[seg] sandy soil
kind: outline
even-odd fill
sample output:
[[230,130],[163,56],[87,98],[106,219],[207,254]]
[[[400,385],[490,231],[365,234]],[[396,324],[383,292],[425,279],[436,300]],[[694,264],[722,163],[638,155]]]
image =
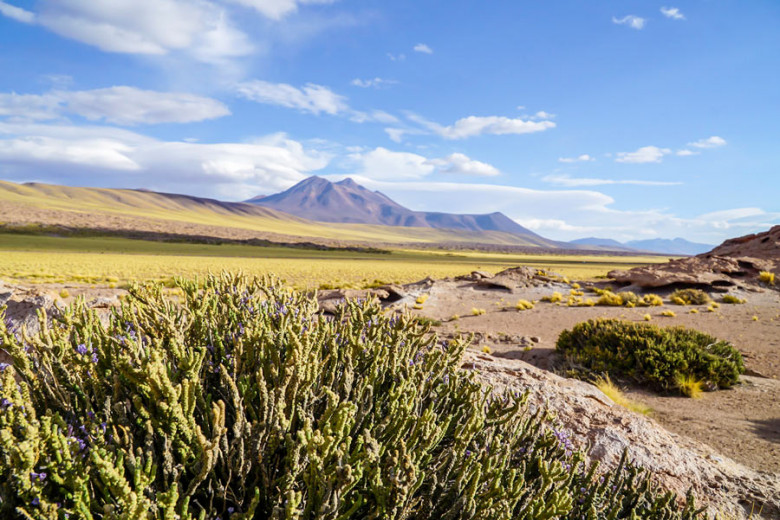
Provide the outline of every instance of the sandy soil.
[[[722,305],[715,313],[707,312],[706,306],[683,307],[669,304],[655,308],[568,307],[539,301],[534,309],[523,311],[504,311],[501,307],[514,305],[518,299],[536,300],[557,290],[567,295],[569,287],[561,284],[520,289],[513,291],[475,288],[470,282],[452,282],[434,284],[420,314],[443,321],[438,329],[441,334],[476,333],[474,348],[490,347],[494,356],[522,359],[542,368],[549,368],[554,356],[555,341],[561,331],[587,319],[602,317],[642,321],[646,313],[652,314],[652,323],[659,325],[685,325],[730,341],[743,353],[749,374],[738,387],[705,394],[701,399],[657,395],[638,389],[626,389],[628,396],[653,408],[652,417],[671,431],[705,442],[722,453],[757,470],[780,474],[780,293],[774,291],[738,293],[749,302],[742,305]],[[661,310],[674,310],[677,317],[661,317]],[[472,308],[485,309],[485,315],[471,316]],[[699,314],[689,314],[694,307]],[[454,315],[460,315],[457,320],[450,319]]]

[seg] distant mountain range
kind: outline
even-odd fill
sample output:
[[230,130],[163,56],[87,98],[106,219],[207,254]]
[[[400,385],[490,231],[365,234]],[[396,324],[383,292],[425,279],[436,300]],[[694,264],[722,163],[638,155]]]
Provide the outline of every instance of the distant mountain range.
[[590,237],[571,241],[571,244],[597,247],[619,251],[646,251],[656,253],[672,255],[695,255],[708,252],[714,248],[714,245],[691,242],[682,238],[668,239],[660,239],[638,240],[630,241],[623,243],[611,239]]
[[325,222],[460,230],[477,232],[498,231],[523,237],[531,245],[559,248],[561,244],[544,238],[523,227],[502,213],[498,212],[487,214],[459,214],[413,211],[399,204],[380,192],[367,189],[349,178],[335,183],[313,175],[284,191],[273,195],[256,197],[245,201],[310,220]]

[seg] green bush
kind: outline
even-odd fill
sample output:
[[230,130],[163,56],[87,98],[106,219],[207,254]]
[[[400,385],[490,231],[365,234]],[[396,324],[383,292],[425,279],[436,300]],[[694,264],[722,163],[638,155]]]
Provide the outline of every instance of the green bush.
[[556,347],[569,361],[595,373],[606,374],[613,378],[627,378],[663,391],[673,391],[682,377],[691,377],[713,387],[728,388],[738,382],[739,375],[745,371],[742,355],[730,344],[695,330],[678,327],[663,328],[648,324],[609,319],[599,319],[580,323],[560,334]]
[[700,516],[691,498],[681,507],[671,493],[659,494],[645,472],[624,462],[613,471],[599,474],[540,411],[533,415],[525,409],[523,395],[494,393],[460,368],[465,342],[441,342],[411,316],[385,316],[377,303],[347,301],[332,319],[316,314],[317,302],[301,293],[287,291],[275,282],[225,275],[201,283],[178,281],[183,294],[179,303],[168,299],[160,284],[131,288],[129,297],[104,322],[80,301],[34,336],[13,332],[0,320],[0,345],[14,360],[0,371],[0,518],[57,519],[364,519],[635,518],[692,519]]
[[670,296],[670,301],[675,304],[680,305],[704,305],[709,303],[712,301],[708,294],[699,289],[687,288],[689,289],[679,289],[674,291]]

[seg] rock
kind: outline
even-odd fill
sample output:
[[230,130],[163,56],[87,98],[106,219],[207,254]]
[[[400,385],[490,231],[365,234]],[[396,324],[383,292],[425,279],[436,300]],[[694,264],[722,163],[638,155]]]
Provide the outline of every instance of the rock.
[[532,336],[529,338],[531,342],[536,343],[538,344],[541,340],[541,338],[537,336]]
[[503,289],[511,292],[521,287],[544,286],[552,279],[548,276],[537,274],[537,269],[525,266],[521,266],[507,269],[498,273],[493,277],[475,280],[475,285],[478,287]]
[[493,278],[493,274],[483,271],[476,270],[478,271],[473,271],[467,275],[463,275],[455,277],[455,280],[477,281],[483,279]]
[[464,359],[463,369],[473,370],[477,378],[492,385],[496,391],[519,391],[530,390],[529,405],[532,410],[546,408],[554,413],[559,427],[568,431],[573,441],[579,448],[592,447],[588,456],[608,467],[615,467],[625,449],[636,463],[654,472],[656,479],[660,485],[682,496],[692,487],[699,502],[707,506],[712,514],[727,514],[734,518],[747,518],[747,512],[738,504],[752,504],[766,518],[778,518],[780,514],[780,476],[756,472],[718,453],[704,444],[670,433],[651,419],[618,406],[594,386],[577,380],[566,379],[534,367],[522,361],[503,358],[490,358],[468,351]]
[[107,309],[114,306],[118,304],[118,299],[115,297],[107,297],[102,296],[91,299],[87,304],[88,307],[92,308]]
[[15,331],[21,331],[24,327],[31,333],[36,333],[39,329],[38,310],[44,310],[49,318],[59,315],[60,309],[56,306],[53,298],[49,295],[36,293],[31,295],[15,295],[6,301],[6,309],[5,318],[10,330]]
[[364,299],[377,298],[381,300],[386,300],[390,295],[389,291],[382,289],[363,289],[359,290],[353,289],[334,289],[332,290],[324,290],[317,293],[317,298],[321,312],[332,314],[336,313],[336,309],[345,299]]
[[780,226],[774,226],[769,231],[728,240],[708,253],[686,258],[672,260],[666,264],[655,264],[636,268],[626,271],[617,270],[609,272],[608,276],[617,282],[645,288],[655,288],[669,286],[707,286],[717,291],[736,286],[751,289],[757,288],[759,284],[758,276],[761,271],[769,271],[780,275]]

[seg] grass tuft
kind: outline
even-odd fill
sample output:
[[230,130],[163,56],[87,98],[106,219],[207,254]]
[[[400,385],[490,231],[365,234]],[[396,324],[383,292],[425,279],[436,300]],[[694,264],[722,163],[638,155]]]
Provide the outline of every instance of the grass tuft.
[[616,404],[637,413],[644,415],[649,415],[652,410],[650,407],[632,400],[625,396],[625,395],[613,382],[607,375],[596,379],[594,383],[596,387]]

